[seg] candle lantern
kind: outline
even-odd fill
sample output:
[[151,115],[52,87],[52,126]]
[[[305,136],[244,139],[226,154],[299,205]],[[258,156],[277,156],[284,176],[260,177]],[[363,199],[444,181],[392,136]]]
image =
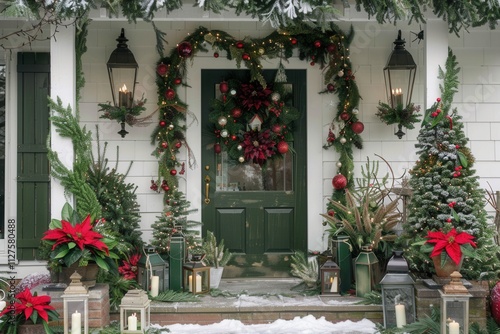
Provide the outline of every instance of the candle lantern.
[[337,263],[340,269],[340,292],[345,293],[351,288],[352,278],[352,256],[351,251],[352,247],[349,241],[349,237],[344,231],[342,227],[343,226],[340,222],[337,226],[337,232],[332,236],[331,241],[330,247],[332,255],[332,260]]
[[75,271],[70,277],[71,281],[67,288],[64,291],[63,295],[61,296],[63,300],[63,314],[64,334],[88,334],[88,302],[89,296],[87,287],[82,284],[81,280],[82,276]]
[[183,281],[184,291],[190,292],[194,294],[202,294],[210,292],[210,267],[204,265],[200,262],[187,262],[183,267]]
[[321,294],[328,295],[326,294],[335,295],[340,295],[340,269],[339,267],[329,256],[327,260],[320,268],[321,290]]
[[403,251],[394,251],[392,256],[387,265],[387,272],[380,282],[382,293],[384,324],[384,328],[402,327],[408,323],[414,322],[416,317],[414,283],[414,281],[409,274],[408,264],[402,255]]
[[439,290],[441,297],[441,333],[446,334],[450,334],[469,333],[469,300],[472,295],[470,294],[462,283],[461,279],[462,275],[456,271],[450,275],[451,280],[449,284],[444,285],[442,290]]
[[371,292],[380,281],[380,268],[378,259],[372,251],[371,245],[362,246],[361,251],[355,261],[355,269],[356,291],[356,296],[363,297],[367,293]]
[[177,232],[172,235],[170,241],[169,271],[169,289],[176,291],[182,291],[183,267],[185,256],[185,240],[184,236],[181,231],[181,229],[177,228]]
[[[118,42],[117,47],[111,54],[107,63],[108,76],[109,78],[112,94],[113,103],[115,107],[119,107],[132,108],[134,99],[136,84],[138,65],[133,54],[128,47],[127,43],[128,39],[124,36],[124,30],[122,27],[120,36],[115,40]],[[122,129],[118,133],[123,137],[128,133],[125,129],[125,119],[122,119],[121,124]],[[114,84],[118,82],[118,87]]]
[[146,292],[139,289],[134,289],[128,291],[121,300],[120,309],[120,333],[145,333],[150,324],[150,301]]
[[158,253],[156,253],[153,247],[145,247],[144,253],[138,262],[138,282],[142,289],[146,291],[151,291],[151,278],[157,276],[158,276],[158,292],[165,291],[169,289],[169,266],[168,262],[163,259]]

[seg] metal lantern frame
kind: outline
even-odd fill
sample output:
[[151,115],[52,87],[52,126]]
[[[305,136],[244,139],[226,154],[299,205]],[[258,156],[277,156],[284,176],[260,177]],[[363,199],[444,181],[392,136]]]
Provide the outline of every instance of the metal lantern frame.
[[[134,289],[128,291],[122,299],[120,306],[120,333],[145,333],[147,328],[150,326],[150,301],[146,292],[140,289]],[[129,317],[134,314],[140,314],[137,316],[137,329],[129,329]]]
[[[61,297],[63,301],[63,316],[64,334],[73,333],[73,328],[75,319],[78,319],[78,324],[75,325],[80,330],[82,334],[88,334],[89,330],[88,325],[88,320],[89,316],[88,305],[89,295],[87,287],[82,284],[81,280],[82,276],[75,271],[70,277],[71,281]],[[74,316],[79,313],[78,317]],[[82,324],[83,326],[83,332],[82,329]]]
[[122,27],[121,33],[116,40],[118,42],[117,47],[111,54],[107,63],[107,67],[114,105],[118,107],[124,106],[117,95],[119,91],[115,85],[115,75],[117,72],[123,70],[133,70],[133,79],[126,81],[132,82],[131,96],[124,107],[131,108],[134,100],[135,91],[137,78],[138,64],[131,50],[129,49],[127,44],[128,40],[125,36],[124,30]]
[[[401,38],[401,30],[399,30],[397,38],[394,42],[395,46],[388,60],[387,64],[384,68],[384,78],[388,103],[393,109],[397,108],[398,104],[402,104],[405,109],[411,102],[413,92],[417,66],[412,56],[405,48],[405,40]],[[402,93],[406,94],[406,100],[403,102],[403,95],[398,94]],[[404,78],[398,81],[398,76]],[[396,91],[400,88],[401,92]],[[406,88],[406,91],[401,90]]]
[[380,281],[380,266],[379,262],[370,245],[366,245],[361,247],[361,251],[357,257],[355,261],[355,269],[356,291],[356,296],[363,297],[367,293],[371,292]]
[[[387,267],[387,272],[380,282],[382,294],[384,325],[385,328],[401,327],[408,323],[414,322],[416,318],[416,311],[414,281],[409,274],[409,270],[407,262],[402,255],[403,251],[393,251],[394,254],[388,262]],[[400,317],[403,317],[403,322]]]
[[322,295],[340,295],[341,290],[340,285],[341,278],[340,277],[340,269],[338,265],[329,256],[324,264],[320,268],[321,292]]
[[[450,283],[444,286],[443,285],[443,290],[439,290],[441,299],[441,333],[446,334],[465,333],[469,333],[469,301],[472,296],[467,290],[461,281],[462,275],[456,271],[450,275],[451,279]],[[454,322],[457,324],[455,330],[451,330],[450,325]]]
[[141,257],[137,265],[138,269],[138,282],[142,289],[146,291],[151,291],[151,276],[159,276],[159,292],[165,291],[169,289],[169,266],[168,261],[165,261],[161,256],[161,255],[155,252],[153,247],[149,248],[145,248],[145,253]]
[[200,262],[187,262],[183,267],[183,283],[184,291],[190,292],[195,295],[198,294],[204,294],[210,292],[210,267],[204,265]]

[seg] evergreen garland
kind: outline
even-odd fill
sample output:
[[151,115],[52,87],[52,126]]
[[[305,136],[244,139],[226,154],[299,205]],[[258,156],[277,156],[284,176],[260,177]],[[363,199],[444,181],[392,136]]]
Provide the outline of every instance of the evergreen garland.
[[439,78],[443,80],[442,95],[432,107],[427,110],[418,138],[417,149],[420,158],[410,172],[411,176],[409,183],[413,191],[409,206],[409,216],[404,228],[405,256],[409,262],[411,270],[421,273],[433,273],[434,269],[429,255],[421,252],[420,246],[416,242],[423,240],[429,231],[447,230],[453,226],[459,232],[466,232],[474,236],[477,244],[476,252],[478,259],[464,258],[461,272],[466,278],[477,279],[487,275],[495,277],[499,271],[498,247],[493,244],[492,231],[488,226],[484,195],[473,168],[474,158],[467,145],[468,141],[463,130],[464,126],[456,110],[450,110],[454,94],[457,90],[459,69],[455,56],[450,49],[444,71],[440,69]]

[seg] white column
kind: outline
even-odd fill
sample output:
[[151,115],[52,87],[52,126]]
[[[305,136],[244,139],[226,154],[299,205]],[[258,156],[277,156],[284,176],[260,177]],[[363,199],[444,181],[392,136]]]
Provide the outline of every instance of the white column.
[[[52,100],[56,101],[59,97],[66,108],[69,104],[74,112],[76,107],[76,72],[75,49],[75,29],[74,24],[63,28],[59,27],[55,37],[51,39],[50,45],[51,57],[51,90],[50,95]],[[73,147],[70,139],[60,137],[53,126],[51,129],[51,148],[58,153],[60,160],[68,167],[72,169],[74,156]],[[58,180],[51,178],[51,213],[53,217],[58,217],[66,200],[64,196],[64,189]],[[55,27],[51,26],[51,33],[54,32]]]
[[441,94],[439,87],[443,80],[438,79],[438,72],[439,66],[444,69],[445,64],[448,53],[448,26],[447,22],[441,19],[428,19],[425,28],[425,34],[424,38],[425,44],[425,51],[424,55],[425,65],[425,107],[428,108],[432,105]]

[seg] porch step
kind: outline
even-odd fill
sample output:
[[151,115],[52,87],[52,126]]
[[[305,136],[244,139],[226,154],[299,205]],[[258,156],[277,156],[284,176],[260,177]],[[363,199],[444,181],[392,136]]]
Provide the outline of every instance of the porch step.
[[214,297],[207,295],[200,296],[200,302],[188,303],[170,303],[152,302],[151,307],[151,323],[166,326],[174,324],[198,324],[203,325],[217,323],[225,319],[234,319],[246,324],[252,324],[269,323],[279,319],[290,320],[296,317],[303,317],[307,315],[312,315],[317,318],[323,317],[327,320],[334,323],[347,320],[357,321],[365,318],[375,322],[383,323],[382,305],[357,305],[360,299],[355,297],[306,296],[292,288],[301,282],[295,279],[223,279],[218,289],[234,296],[228,297]]

